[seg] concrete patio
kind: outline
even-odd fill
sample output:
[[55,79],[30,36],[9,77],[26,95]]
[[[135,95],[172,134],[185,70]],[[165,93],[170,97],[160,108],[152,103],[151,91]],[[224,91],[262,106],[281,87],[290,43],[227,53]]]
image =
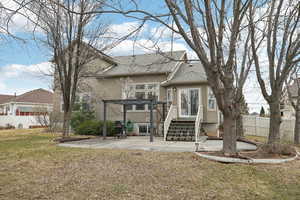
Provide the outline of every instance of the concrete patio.
[[[77,141],[58,144],[60,146],[64,147],[87,148],[91,148],[98,149],[96,148],[119,149],[124,149],[141,150],[151,151],[174,152],[195,152],[195,142],[180,142],[176,141],[173,142],[169,141],[165,142],[162,137],[155,137],[154,142],[150,143],[149,140],[149,136],[132,136],[125,139],[119,139],[109,138],[105,140],[101,138],[97,138],[86,140]],[[223,140],[208,140],[202,144],[201,150],[206,151],[218,151],[222,149],[223,144]],[[243,142],[237,142],[237,146],[238,150],[255,150],[257,146]]]

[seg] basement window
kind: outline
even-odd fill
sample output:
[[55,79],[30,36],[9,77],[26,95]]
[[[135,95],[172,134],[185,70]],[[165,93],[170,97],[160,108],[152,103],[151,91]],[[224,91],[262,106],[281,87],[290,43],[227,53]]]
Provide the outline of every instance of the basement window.
[[216,100],[212,90],[209,86],[208,88],[208,110],[216,110]]

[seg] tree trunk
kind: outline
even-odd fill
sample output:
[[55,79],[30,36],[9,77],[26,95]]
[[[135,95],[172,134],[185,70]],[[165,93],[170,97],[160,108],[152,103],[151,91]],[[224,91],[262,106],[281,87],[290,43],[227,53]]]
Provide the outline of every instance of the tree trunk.
[[297,101],[296,113],[295,116],[296,117],[295,121],[294,136],[294,143],[296,144],[300,144],[300,108],[299,108],[300,106]]
[[66,111],[64,112],[63,121],[63,138],[68,137],[69,135],[69,129],[70,125],[71,113],[70,111]]
[[243,119],[241,114],[240,113],[237,117],[236,122],[236,130],[237,138],[241,138],[244,137],[243,124]]
[[239,104],[237,104],[236,113],[237,113],[236,124],[236,132],[237,138],[240,138],[244,136],[243,125],[243,120],[241,112],[241,105]]
[[231,113],[229,113],[224,115],[223,128],[224,126],[223,141],[223,151],[225,156],[234,156],[237,154],[236,139],[236,119],[235,119],[233,114]]
[[276,101],[269,103],[270,107],[270,127],[269,131],[268,144],[272,144],[279,143],[280,141],[280,132],[281,118],[280,109],[280,105],[279,101]]

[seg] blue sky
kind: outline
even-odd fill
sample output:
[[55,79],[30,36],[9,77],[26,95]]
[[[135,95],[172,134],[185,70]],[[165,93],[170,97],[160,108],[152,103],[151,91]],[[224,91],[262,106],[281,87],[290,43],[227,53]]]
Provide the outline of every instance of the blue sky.
[[[17,95],[38,88],[43,88],[51,91],[51,78],[42,75],[41,71],[47,71],[49,64],[48,62],[51,57],[51,52],[49,52],[47,48],[43,47],[32,39],[32,34],[24,31],[28,28],[28,24],[25,18],[19,17],[15,17],[15,22],[12,26],[12,29],[17,37],[22,38],[22,40],[7,39],[1,42],[0,59],[0,94],[12,94],[17,93]],[[171,51],[170,35],[170,31],[167,30],[154,24],[148,24],[143,29],[141,33],[142,37],[139,37],[135,49],[134,53],[152,52],[148,49],[153,49],[154,40],[163,34],[163,39],[159,44],[160,50]],[[245,89],[246,98],[252,111],[260,111],[260,106],[259,102],[263,101],[260,92],[256,83],[256,78],[253,76],[249,79],[249,83]],[[110,15],[106,17],[107,21],[111,24],[111,30],[118,35],[126,34],[132,27],[136,27],[137,23],[131,19],[127,19],[123,17]],[[130,55],[132,52],[134,42],[131,37],[127,40],[122,42],[118,46],[106,53],[110,55]],[[174,50],[187,50],[189,57],[195,57],[195,53],[190,50],[182,40],[176,40],[174,43]],[[147,4],[142,4],[151,10],[162,9],[160,10],[167,8],[147,0]],[[9,0],[0,0],[4,2]],[[150,36],[152,40],[149,41]]]

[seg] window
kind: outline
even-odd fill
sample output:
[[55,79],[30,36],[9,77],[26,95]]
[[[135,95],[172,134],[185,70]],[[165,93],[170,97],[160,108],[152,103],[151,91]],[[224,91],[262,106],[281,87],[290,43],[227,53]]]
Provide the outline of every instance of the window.
[[148,84],[148,88],[149,90],[153,90],[157,89],[157,86],[159,85],[155,84]]
[[148,128],[147,124],[143,125],[139,125],[139,135],[147,135],[148,133]]
[[[123,98],[126,99],[133,99],[135,98],[135,94],[134,92],[135,90],[134,85],[130,85],[128,86],[123,88]],[[133,105],[126,105],[126,109],[130,111],[131,110],[133,110]]]
[[[145,92],[136,92],[136,99],[145,99]],[[145,110],[145,105],[143,104],[141,105],[136,105],[136,110]]]
[[65,108],[64,104],[64,100],[62,95],[61,97],[61,105],[60,106],[61,112],[64,112],[64,106]]
[[212,88],[208,88],[208,109],[211,110],[215,110],[216,108],[216,100],[212,90],[210,89]]
[[90,95],[85,93],[86,94],[82,94],[81,99],[81,105],[83,110],[87,111],[91,111],[92,108],[91,103],[91,97]]
[[[81,111],[79,110],[91,111],[93,109],[92,104],[92,98],[90,94],[91,93],[79,93],[77,94],[76,95],[75,100],[73,108],[73,111]],[[63,98],[61,95],[61,110],[63,113],[64,105]]]
[[145,85],[141,84],[137,85],[136,86],[136,90],[141,90],[145,89]]
[[[130,84],[126,86],[123,90],[123,97],[124,99],[128,98],[128,99],[132,98],[141,99],[152,99],[159,100],[159,84],[157,83],[147,83],[143,84],[140,83],[136,84]],[[148,110],[148,105],[128,105],[127,108],[127,110],[138,111],[143,111]]]
[[170,107],[172,103],[173,99],[173,96],[172,89],[167,89],[167,106]]
[[158,96],[155,91],[151,91],[147,93],[147,98],[150,99],[156,99],[154,100],[158,101]]
[[[150,133],[150,124],[148,123],[139,123],[138,125],[139,131],[139,135],[149,135]],[[153,123],[153,128],[156,129],[155,123],[154,125]]]

